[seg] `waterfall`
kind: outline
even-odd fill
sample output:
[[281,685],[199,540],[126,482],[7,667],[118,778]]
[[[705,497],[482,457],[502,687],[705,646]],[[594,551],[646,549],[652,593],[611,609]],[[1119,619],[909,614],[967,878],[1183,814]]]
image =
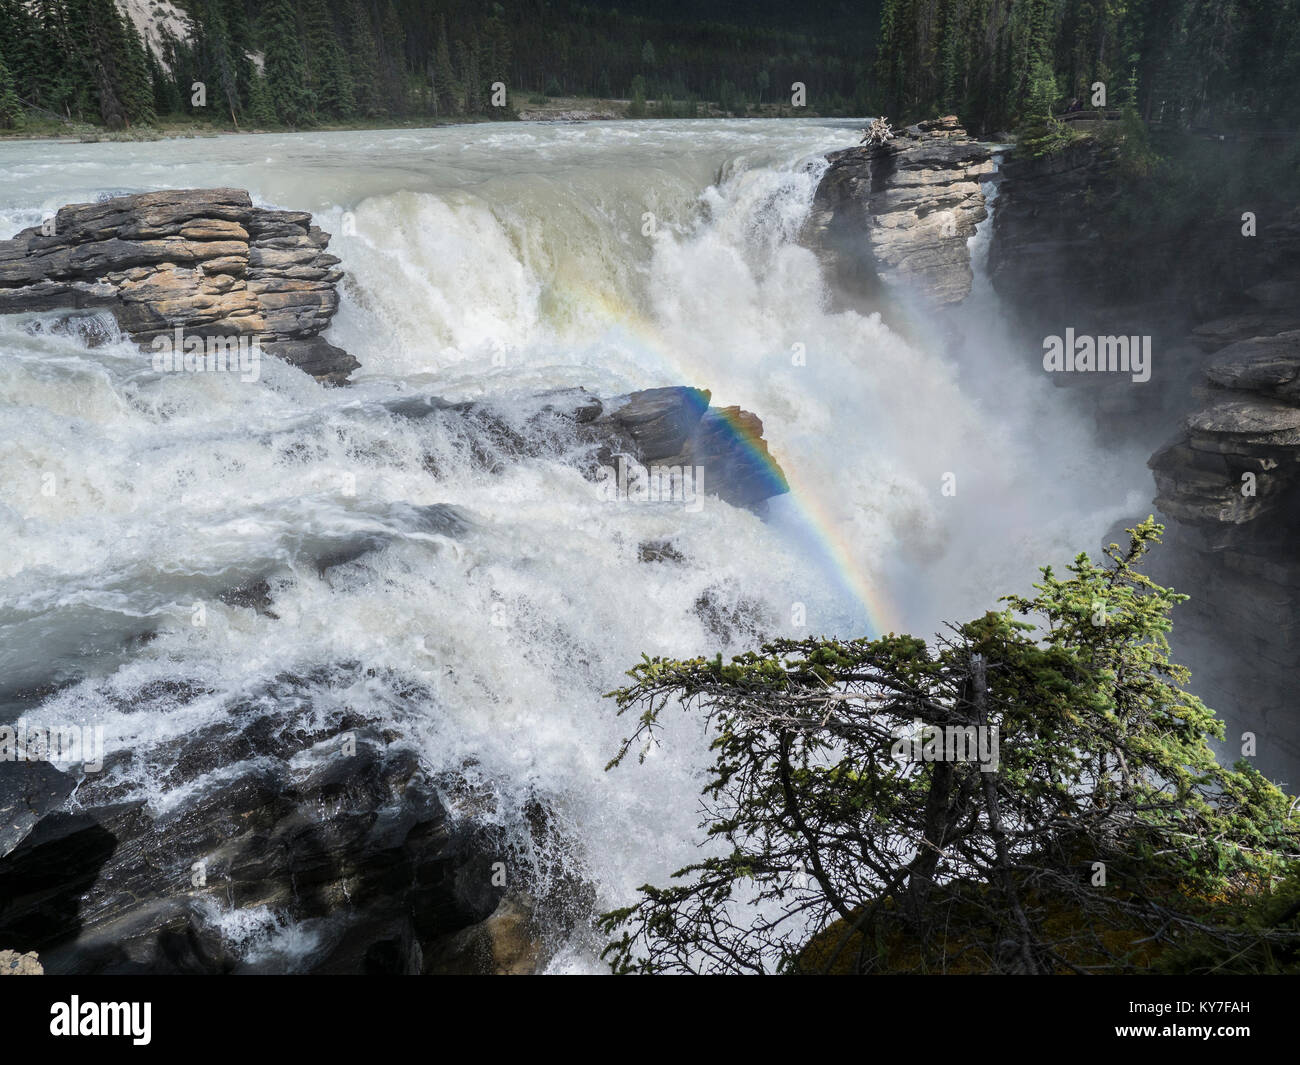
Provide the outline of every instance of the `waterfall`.
[[[928,635],[1027,585],[1036,565],[1093,548],[1104,479],[1083,499],[1071,468],[1100,461],[1084,434],[1061,420],[1038,422],[1052,391],[1005,365],[988,290],[978,275],[962,355],[901,339],[875,315],[832,310],[815,256],[798,241],[828,151],[854,143],[853,122],[650,122],[239,137],[148,145],[0,144],[0,161],[15,172],[0,213],[12,230],[39,219],[46,205],[159,186],[247,186],[258,203],[315,211],[346,271],[343,306],[329,336],[363,363],[352,387],[332,391],[270,358],[254,385],[221,375],[161,375],[123,338],[55,331],[56,315],[0,319],[0,438],[7,476],[0,488],[0,671],[7,718],[102,725],[107,747],[138,756],[109,770],[123,800],[142,799],[152,813],[178,809],[212,783],[202,773],[179,786],[149,753],[231,712],[287,729],[303,714],[328,723],[359,705],[381,715],[433,772],[456,771],[485,797],[465,813],[514,832],[541,879],[561,869],[594,885],[599,909],[620,905],[694,858],[704,740],[699,720],[669,715],[663,745],[643,766],[604,771],[627,727],[604,697],[642,655],[733,654],[775,635],[860,635],[897,627]],[[710,388],[715,406],[737,404],[763,417],[766,437],[793,485],[764,518],[710,498],[700,510],[602,501],[577,469],[583,442],[558,427],[521,455],[453,413],[417,421],[395,417],[384,402],[412,393],[488,401],[522,428],[537,391],[581,385],[604,397],[672,383]],[[269,913],[216,914],[241,952],[292,969],[317,945]],[[554,811],[556,850],[539,854],[526,826],[532,801]],[[553,970],[601,968],[581,937],[556,954]],[[227,589],[264,579],[268,610],[228,602]],[[668,561],[642,562],[642,545],[670,542]],[[957,495],[943,494],[944,474],[956,473]],[[320,561],[366,547],[345,565]],[[988,223],[972,238],[977,266]]]

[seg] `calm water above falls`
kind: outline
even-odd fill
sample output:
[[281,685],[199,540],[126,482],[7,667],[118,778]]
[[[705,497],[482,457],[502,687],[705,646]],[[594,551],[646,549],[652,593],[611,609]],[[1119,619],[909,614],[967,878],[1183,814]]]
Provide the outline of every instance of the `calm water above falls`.
[[[108,747],[147,746],[187,732],[274,676],[318,672],[318,704],[358,702],[387,709],[433,768],[464,766],[499,795],[498,816],[510,823],[531,795],[548,800],[575,846],[561,857],[597,885],[602,906],[626,902],[640,883],[661,880],[692,856],[702,746],[697,722],[672,719],[666,745],[644,766],[602,771],[625,729],[602,696],[642,654],[733,653],[770,634],[860,634],[894,628],[929,634],[1028,584],[1036,565],[1094,548],[1112,520],[1137,513],[1149,492],[1142,464],[1106,460],[1038,379],[1016,377],[991,296],[979,285],[964,314],[969,347],[997,371],[903,342],[874,316],[833,311],[813,254],[797,243],[827,152],[856,143],[858,123],[815,120],[471,126],[422,131],[273,135],[128,144],[0,143],[0,226],[8,236],[65,203],[160,187],[243,186],[258,204],[313,211],[344,265],[343,306],[328,336],[363,363],[351,388],[331,390],[268,358],[255,384],[218,376],[157,375],[136,347],[118,340],[92,348],[31,318],[0,319],[0,538],[0,664],[5,692],[54,682],[66,685],[27,718],[103,724]],[[566,442],[488,473],[472,457],[477,442],[440,424],[400,421],[378,405],[399,392],[492,398],[509,409],[542,389],[581,385],[602,396],[671,383],[696,385],[758,414],[793,492],[774,501],[767,521],[710,498],[701,509],[603,502],[566,459]],[[265,575],[275,591],[274,619],[212,598],[232,584]],[[243,928],[232,918],[231,936],[289,958],[311,947],[274,923]],[[181,677],[208,693],[163,711],[131,712],[134,695]],[[384,537],[386,549],[321,575],[312,558],[368,534]],[[184,800],[153,768],[127,782],[157,810]],[[410,519],[412,505],[452,504],[469,524],[455,534]],[[639,563],[639,544],[671,539],[682,562]],[[554,967],[595,965],[577,944]],[[946,472],[957,473],[957,496],[940,493]]]

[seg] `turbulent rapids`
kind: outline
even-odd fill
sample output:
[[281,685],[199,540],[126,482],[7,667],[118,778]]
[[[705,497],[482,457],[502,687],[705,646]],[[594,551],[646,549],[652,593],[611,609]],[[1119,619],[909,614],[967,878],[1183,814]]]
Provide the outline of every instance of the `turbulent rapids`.
[[[268,756],[243,737],[371,730],[410,756],[457,821],[491,833],[507,869],[538,896],[561,882],[590,909],[608,909],[691,859],[703,751],[697,723],[675,717],[651,768],[604,771],[626,729],[603,697],[642,654],[731,655],[774,635],[934,632],[1020,587],[1036,566],[1093,546],[1110,521],[1142,505],[1129,484],[1106,477],[1088,436],[1055,408],[1051,387],[988,368],[999,337],[976,251],[976,292],[957,318],[963,341],[951,348],[901,337],[875,313],[836,306],[815,254],[800,241],[829,152],[857,143],[857,123],[813,121],[655,122],[254,136],[141,144],[3,144],[5,238],[64,204],[156,188],[246,187],[256,205],[312,212],[343,264],[342,305],[326,337],[361,362],[348,388],[328,388],[276,358],[262,359],[257,381],[230,374],[163,373],[107,319],[71,332],[53,314],[0,317],[0,537],[0,723],[102,729],[106,760],[97,795],[172,818]],[[590,443],[561,420],[538,427],[535,395],[580,386],[601,397],[683,384],[756,414],[791,487],[761,514],[707,496],[687,505],[601,490],[588,475]],[[202,912],[238,967],[301,969],[337,946],[329,916],[291,921],[277,898],[225,900],[205,895]],[[584,923],[556,919],[549,931],[549,971],[600,969]],[[482,401],[530,442],[521,452],[453,407]],[[423,419],[394,412],[402,397],[435,395],[451,406]],[[206,756],[177,764],[186,737],[205,737]],[[173,855],[178,887],[199,882],[186,855]],[[1025,426],[1052,424],[1051,448]],[[304,790],[325,808],[333,792]]]

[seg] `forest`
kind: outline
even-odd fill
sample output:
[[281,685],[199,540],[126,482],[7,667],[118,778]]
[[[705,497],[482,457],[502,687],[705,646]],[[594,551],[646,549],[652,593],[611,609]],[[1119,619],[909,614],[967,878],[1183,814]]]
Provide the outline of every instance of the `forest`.
[[[378,120],[388,117],[510,117],[529,98],[568,96],[629,100],[631,113],[664,116],[697,114],[700,100],[737,115],[783,96],[797,80],[822,112],[861,113],[870,79],[868,48],[876,20],[859,14],[794,19],[786,5],[760,4],[755,11],[722,4],[691,5],[688,19],[671,3],[636,3],[615,8],[553,0],[514,0],[486,5],[460,0],[433,5],[417,0],[182,0],[196,31],[189,42],[168,38],[156,56],[111,0],[0,0],[0,125],[14,125],[25,109],[118,127],[152,123],[162,116],[186,116],[259,127]],[[491,86],[498,81],[508,87],[506,107],[493,106]],[[194,83],[203,83],[203,93],[196,104]]]
[[881,16],[870,98],[887,114],[910,120],[939,113],[957,113],[968,127],[985,135],[1017,129],[1028,117],[1072,106],[1109,108],[1134,106],[1147,124],[1178,129],[1244,125],[1255,129],[1295,128],[1300,106],[1294,90],[1300,83],[1300,2],[1293,0],[914,0],[886,0]]
[[[1300,0],[876,0],[792,6],[775,2],[640,0],[615,6],[557,0],[503,0],[486,6],[465,0],[266,0],[181,0],[195,31],[186,41],[166,35],[151,49],[113,0],[0,0],[0,127],[15,128],[31,117],[73,119],[118,129],[184,117],[240,128],[514,116],[522,106],[557,96],[625,101],[629,117],[746,116],[789,102],[792,84],[805,85],[807,114],[890,116],[896,123],[951,112],[982,136],[1014,131],[1033,116],[1069,108],[1135,108],[1148,125],[1170,127],[1294,129],[1300,105]],[[497,82],[507,86],[505,104],[491,92]]]

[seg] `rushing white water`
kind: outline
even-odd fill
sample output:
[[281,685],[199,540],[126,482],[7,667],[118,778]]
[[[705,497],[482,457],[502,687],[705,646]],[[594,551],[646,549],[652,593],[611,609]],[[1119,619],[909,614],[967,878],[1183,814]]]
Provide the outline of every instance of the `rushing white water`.
[[[244,186],[258,203],[314,211],[346,268],[343,308],[327,336],[362,361],[352,388],[331,390],[268,358],[254,384],[221,375],[159,375],[120,337],[95,347],[51,330],[52,319],[0,318],[0,538],[0,689],[31,718],[103,724],[110,749],[183,735],[274,676],[332,666],[317,683],[317,712],[360,701],[401,721],[433,768],[473,765],[509,825],[532,794],[550,801],[574,850],[562,857],[597,886],[600,906],[621,904],[692,857],[703,754],[698,723],[679,717],[648,765],[603,772],[626,727],[602,696],[642,654],[733,653],[770,634],[862,634],[882,625],[930,633],[1026,586],[1037,565],[1092,548],[1112,520],[1141,506],[1142,464],[1108,457],[1037,379],[1017,372],[989,292],[971,299],[964,356],[905,344],[875,316],[833,311],[814,256],[797,241],[828,151],[855,143],[854,124],[810,120],[475,126],[416,132],[304,134],[130,144],[0,144],[0,227],[13,232],[60,204],[158,187]],[[485,471],[462,424],[396,419],[378,403],[401,392],[489,398],[522,416],[530,392],[578,384],[605,396],[664,384],[695,384],[759,414],[794,492],[774,501],[768,521],[710,498],[702,509],[603,502],[567,459],[572,441]],[[272,581],[275,618],[217,601],[220,591],[259,575]],[[322,574],[311,559],[365,536],[388,546]],[[158,810],[183,800],[145,769],[130,784]],[[179,676],[210,693],[183,703],[141,694]],[[671,539],[682,562],[639,563],[640,543]],[[37,710],[19,701],[18,689],[68,682]],[[429,519],[432,504],[451,504],[465,524]],[[595,965],[580,943],[555,968]],[[944,473],[956,473],[957,495],[942,494]],[[259,924],[287,937],[272,914]]]

